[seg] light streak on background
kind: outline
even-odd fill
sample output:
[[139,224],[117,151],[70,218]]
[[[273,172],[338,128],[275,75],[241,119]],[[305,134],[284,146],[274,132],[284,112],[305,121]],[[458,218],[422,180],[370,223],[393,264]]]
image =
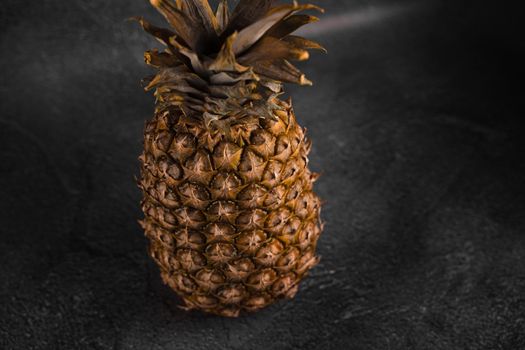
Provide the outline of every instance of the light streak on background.
[[317,23],[314,26],[301,28],[297,33],[302,36],[316,36],[351,29],[368,26],[419,10],[426,9],[435,2],[423,2],[419,1],[402,5],[400,4],[393,5],[371,6],[366,8],[358,9],[338,15],[333,15],[324,17]]

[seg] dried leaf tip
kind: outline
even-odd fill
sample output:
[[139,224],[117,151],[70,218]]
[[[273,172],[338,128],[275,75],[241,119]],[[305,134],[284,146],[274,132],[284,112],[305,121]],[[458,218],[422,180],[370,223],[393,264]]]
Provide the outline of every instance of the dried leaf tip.
[[299,8],[311,10],[315,10],[321,13],[325,13],[325,10],[322,8],[316,5],[310,4],[300,5],[298,1],[297,0],[293,0],[293,5],[296,9]]
[[298,54],[298,59],[299,61],[303,61],[308,60],[310,56],[308,52],[309,51],[300,51],[299,56]]
[[313,82],[307,79],[305,75],[303,73],[300,77],[299,84],[305,86],[313,86]]
[[227,27],[230,19],[230,15],[227,0],[222,0],[219,4],[216,12],[216,16],[219,28],[220,33],[219,34],[223,32]]
[[166,11],[164,12],[169,13],[175,11],[175,12],[179,10],[178,6],[170,0],[150,0],[151,5],[164,14],[166,14],[161,11]]

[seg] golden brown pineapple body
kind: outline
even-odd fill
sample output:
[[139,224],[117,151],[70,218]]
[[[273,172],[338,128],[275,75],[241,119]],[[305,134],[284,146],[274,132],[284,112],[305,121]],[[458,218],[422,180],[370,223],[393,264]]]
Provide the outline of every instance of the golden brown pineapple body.
[[280,298],[293,296],[302,277],[316,263],[315,248],[321,229],[319,216],[320,206],[319,199],[312,191],[314,176],[307,168],[309,145],[288,104],[280,101],[283,110],[276,112],[277,120],[260,119],[260,123],[247,127],[239,126],[240,138],[220,134],[211,142],[203,141],[210,136],[203,127],[178,115],[168,114],[158,115],[146,126],[142,174],[142,185],[145,190],[143,207],[146,217],[143,223],[147,237],[151,240],[150,253],[160,267],[163,280],[182,297],[189,308],[197,308],[227,316],[237,315],[241,309],[251,311],[264,307]]
[[[279,100],[283,81],[304,84],[310,83],[287,59],[305,59],[305,48],[320,48],[316,43],[297,37],[290,38],[287,34],[299,26],[313,21],[313,17],[294,15],[297,11],[316,7],[296,4],[272,7],[272,1],[241,1],[231,16],[224,0],[214,16],[206,1],[190,0],[182,1],[156,0],[151,2],[166,17],[179,34],[155,27],[140,19],[143,28],[167,45],[166,52],[150,51],[146,53],[146,62],[159,69],[157,75],[149,80],[146,89],[156,89],[157,106],[154,118],[146,124],[140,186],[144,193],[143,206],[145,217],[142,224],[150,241],[150,254],[160,268],[163,281],[181,296],[189,310],[194,308],[225,316],[236,316],[242,311],[255,311],[283,298],[294,297],[299,282],[318,259],[314,253],[322,227],[320,216],[320,199],[311,191],[316,177],[307,167],[310,144],[303,129],[298,125],[290,102]],[[204,31],[193,40],[187,27],[193,21]],[[268,53],[269,47],[281,49],[275,53]]]

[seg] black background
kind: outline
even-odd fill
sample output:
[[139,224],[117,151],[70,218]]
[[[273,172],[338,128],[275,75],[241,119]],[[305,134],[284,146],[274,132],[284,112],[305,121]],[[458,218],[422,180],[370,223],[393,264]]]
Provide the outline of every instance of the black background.
[[313,349],[525,349],[525,163],[523,139],[525,32],[519,1],[335,1],[316,1],[328,10],[317,30],[311,28],[308,35],[326,45],[329,55],[316,54],[303,67],[315,84],[312,88],[289,87],[299,119],[314,142],[310,165],[323,174],[316,189],[326,202],[323,216],[327,224],[318,248],[323,260],[302,284],[297,298],[234,320],[179,310],[177,297],[161,284],[158,271],[146,254],[146,241],[138,225],[140,193],[135,185],[144,122],[153,112],[153,98],[142,91],[138,81],[150,72],[143,64],[142,51],[158,45],[125,18],[141,14],[160,23],[161,18],[144,0],[3,0],[0,9],[0,233],[0,349]]

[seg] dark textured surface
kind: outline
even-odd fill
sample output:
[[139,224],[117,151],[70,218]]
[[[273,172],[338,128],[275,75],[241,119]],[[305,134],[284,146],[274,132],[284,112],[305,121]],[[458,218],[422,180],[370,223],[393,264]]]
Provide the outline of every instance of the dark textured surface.
[[[330,19],[352,9],[352,23],[338,30],[328,22],[316,36],[330,51],[328,56],[315,55],[307,71],[316,84],[313,88],[290,88],[299,118],[314,141],[312,167],[324,174],[317,187],[325,202],[324,217],[328,225],[318,247],[323,259],[303,284],[296,299],[238,319],[226,319],[178,310],[176,297],[160,281],[157,269],[146,255],[146,241],[138,224],[140,195],[133,178],[137,171],[144,120],[152,114],[153,99],[142,92],[137,82],[148,72],[142,62],[141,51],[155,44],[124,18],[141,13],[159,19],[145,1],[59,0],[31,1],[3,0],[1,9],[0,158],[0,349],[525,349],[525,168],[523,134],[523,48],[517,2],[509,1],[505,7],[487,2],[403,1],[323,1]],[[345,24],[341,16],[334,23]]]

